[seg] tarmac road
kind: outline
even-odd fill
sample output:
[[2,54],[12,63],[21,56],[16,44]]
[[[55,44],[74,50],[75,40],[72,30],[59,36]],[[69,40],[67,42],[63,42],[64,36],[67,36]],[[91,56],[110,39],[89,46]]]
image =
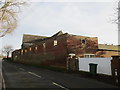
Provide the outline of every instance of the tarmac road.
[[41,68],[34,67],[26,65],[15,63],[14,63],[7,61],[3,61],[3,65],[2,63],[3,69],[3,73],[5,88],[38,88],[43,90],[43,88],[47,90],[51,89],[52,90],[56,89],[57,90],[69,90],[75,88],[77,89],[82,88],[116,88],[118,87],[114,86],[101,82],[100,82],[96,80],[80,77],[76,75],[72,74],[71,74],[60,72],[53,71]]

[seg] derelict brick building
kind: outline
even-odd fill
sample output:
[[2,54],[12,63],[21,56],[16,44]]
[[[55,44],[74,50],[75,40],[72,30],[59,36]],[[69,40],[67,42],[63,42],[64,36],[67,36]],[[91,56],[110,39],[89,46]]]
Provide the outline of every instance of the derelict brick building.
[[74,54],[79,57],[99,57],[103,55],[105,55],[105,50],[99,50],[98,39],[97,37],[90,37],[74,35],[66,33],[64,33],[61,31],[57,33],[50,37],[39,36],[29,35],[24,35],[23,37],[23,41],[21,49],[17,50],[12,53],[12,57],[14,61],[24,63],[30,64],[47,65],[59,67],[63,67],[64,68],[66,67],[66,63],[67,57],[69,54]]

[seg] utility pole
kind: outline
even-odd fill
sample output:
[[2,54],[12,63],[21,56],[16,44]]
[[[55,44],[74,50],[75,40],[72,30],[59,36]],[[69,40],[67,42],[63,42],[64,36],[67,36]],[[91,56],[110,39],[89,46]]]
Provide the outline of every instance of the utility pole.
[[120,0],[118,2],[118,45],[120,45]]

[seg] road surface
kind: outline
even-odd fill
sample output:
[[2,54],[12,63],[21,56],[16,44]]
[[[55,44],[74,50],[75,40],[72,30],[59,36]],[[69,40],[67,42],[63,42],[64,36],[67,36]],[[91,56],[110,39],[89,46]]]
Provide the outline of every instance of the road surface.
[[69,90],[73,88],[116,88],[116,87],[109,84],[103,83],[104,82],[100,82],[96,80],[85,78],[83,78],[79,76],[74,74],[70,74],[66,73],[53,71],[41,68],[34,67],[26,65],[15,63],[14,63],[7,61],[3,61],[2,65],[3,69],[2,72],[3,70],[4,83],[3,83],[5,88],[39,88],[39,89],[41,88],[42,90],[46,88],[46,90],[50,90],[48,89],[55,90],[53,89],[60,90]]

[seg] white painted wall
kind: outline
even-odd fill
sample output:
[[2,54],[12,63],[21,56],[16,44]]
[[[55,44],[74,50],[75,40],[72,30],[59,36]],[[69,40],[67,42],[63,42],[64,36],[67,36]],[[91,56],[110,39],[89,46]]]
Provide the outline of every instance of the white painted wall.
[[79,71],[88,71],[89,73],[89,63],[99,64],[97,66],[97,73],[109,75],[113,75],[111,73],[111,59],[113,58],[79,58]]

